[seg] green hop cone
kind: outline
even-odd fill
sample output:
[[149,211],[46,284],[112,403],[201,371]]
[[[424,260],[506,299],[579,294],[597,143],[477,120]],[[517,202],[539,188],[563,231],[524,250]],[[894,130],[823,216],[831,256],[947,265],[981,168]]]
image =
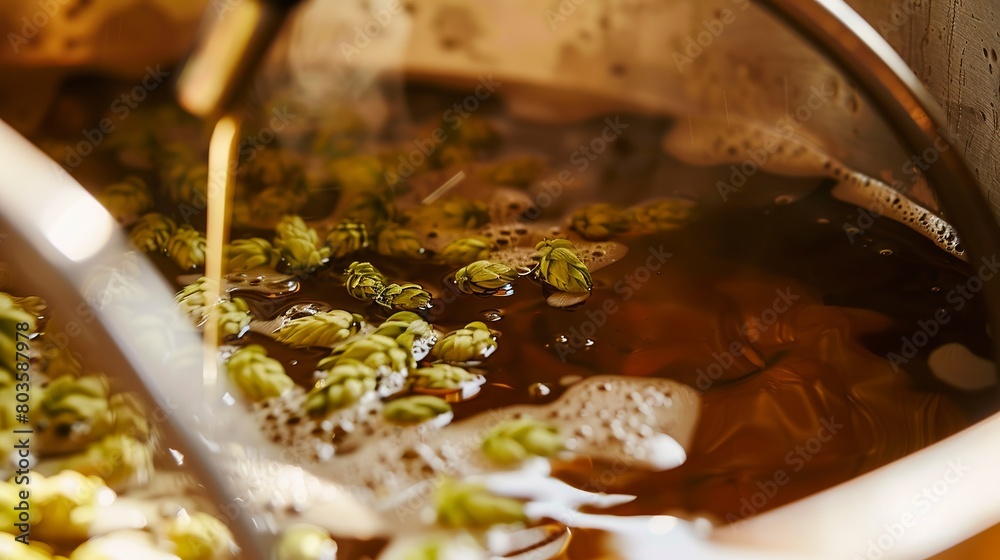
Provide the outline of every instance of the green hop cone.
[[186,204],[197,207],[203,206],[207,200],[207,192],[209,181],[208,167],[203,164],[178,161],[173,161],[166,164],[161,173],[161,183],[166,189],[169,197],[175,204]]
[[291,188],[298,187],[303,181],[303,169],[295,153],[289,150],[279,149],[265,149],[255,151],[253,159],[239,164],[238,174],[239,178],[259,190],[275,187],[287,191]]
[[436,151],[434,157],[439,167],[446,168],[464,166],[475,162],[477,158],[475,149],[467,145],[459,144],[446,144]]
[[[109,384],[103,376],[88,375],[79,377],[62,376],[51,381],[45,388],[37,409],[45,419],[40,423],[45,426],[43,439],[50,451],[55,451],[57,447],[66,447],[73,448],[81,443],[85,444],[106,434],[114,421],[109,405]],[[69,438],[59,434],[70,434]]]
[[226,525],[214,517],[204,512],[194,512],[190,514],[183,510],[168,522],[166,530],[167,537],[174,545],[173,553],[182,560],[213,560],[232,557],[235,550],[233,537]]
[[432,326],[415,313],[403,311],[393,314],[375,330],[372,334],[384,336],[395,339],[403,348],[410,348],[414,358],[418,360],[423,358],[437,341],[437,336]]
[[444,247],[439,254],[440,259],[446,263],[455,266],[462,266],[471,262],[485,259],[494,251],[496,247],[493,241],[483,236],[472,236],[455,240]]
[[331,230],[326,239],[327,243],[331,250],[331,257],[339,259],[358,252],[369,246],[369,240],[367,226],[362,222],[350,220],[346,220],[341,222]]
[[435,396],[425,395],[416,395],[397,399],[387,403],[383,409],[383,417],[392,422],[403,424],[410,424],[421,423],[441,415],[452,411],[451,407],[445,400]]
[[131,176],[119,183],[113,184],[106,188],[98,197],[101,203],[116,220],[126,222],[134,220],[151,208],[153,201],[149,188],[143,180],[135,176]]
[[449,479],[445,479],[435,493],[435,502],[438,524],[450,528],[487,528],[496,524],[507,524],[527,521],[523,504],[519,501],[494,495],[482,484],[459,482]]
[[112,434],[88,446],[84,452],[68,456],[57,464],[59,470],[72,470],[88,476],[99,476],[112,488],[119,489],[138,484],[145,484],[153,472],[153,450],[150,444],[142,442],[128,435]]
[[376,237],[376,249],[379,254],[390,257],[408,259],[423,259],[426,255],[426,250],[417,233],[412,230],[404,228],[395,223],[390,223],[381,228]]
[[307,524],[295,524],[284,530],[279,538],[275,553],[275,560],[328,560],[336,558],[338,546],[326,530],[316,526]]
[[406,215],[409,222],[418,224],[422,227],[436,227],[452,229],[472,229],[480,227],[489,222],[489,215],[486,205],[481,202],[471,200],[461,197],[450,197],[431,204],[421,205],[408,210]]
[[526,155],[513,158],[484,167],[480,172],[480,178],[487,182],[502,185],[509,185],[519,187],[526,187],[539,178],[545,170],[545,162],[537,156]]
[[249,227],[267,227],[276,225],[279,220],[286,215],[291,215],[301,211],[308,199],[309,194],[303,183],[301,186],[270,186],[256,193],[242,193],[241,197],[234,202],[233,212],[237,224]]
[[417,284],[411,284],[389,284],[376,296],[375,301],[379,305],[388,309],[409,311],[424,310],[431,308],[432,295]]
[[202,234],[189,225],[183,225],[177,229],[169,239],[166,245],[166,252],[178,266],[185,270],[189,270],[204,265],[206,257],[206,239]]
[[464,328],[451,332],[438,341],[431,351],[431,355],[442,361],[450,363],[463,363],[481,360],[490,356],[497,349],[498,344],[487,326],[481,322],[468,323]]
[[457,142],[471,146],[478,149],[489,149],[495,147],[501,140],[500,135],[495,126],[491,121],[483,117],[472,115],[461,121],[460,125],[452,135]]
[[617,235],[627,232],[630,228],[629,215],[609,204],[602,203],[583,208],[575,212],[571,218],[571,225],[572,229],[588,240],[605,240]]
[[284,368],[280,362],[267,356],[266,350],[261,345],[249,345],[238,350],[232,354],[226,362],[226,369],[230,379],[239,388],[243,395],[252,400],[257,401],[280,396],[293,387],[295,382],[285,373]]
[[32,537],[44,541],[56,541],[80,543],[88,539],[90,527],[95,518],[100,499],[113,495],[102,479],[97,476],[88,476],[72,470],[65,470],[47,478],[37,473],[32,474],[31,497],[32,514],[40,521],[32,530]]
[[673,230],[682,226],[691,219],[696,209],[694,201],[679,199],[665,199],[649,202],[629,210],[628,214],[632,221],[641,230],[651,232],[659,232]]
[[491,295],[511,284],[518,279],[517,271],[506,264],[481,260],[472,263],[456,272],[455,277],[456,286],[460,292],[472,295]]
[[537,274],[540,280],[562,292],[589,292],[593,286],[593,282],[589,269],[576,255],[574,245],[567,239],[556,239],[549,241],[542,241],[536,245],[536,252],[533,258],[539,262]]
[[218,314],[219,326],[218,328],[220,337],[237,337],[243,334],[251,321],[251,316],[248,304],[242,298],[234,298],[230,301],[219,302],[213,312]]
[[340,185],[343,190],[351,192],[375,191],[384,185],[383,174],[383,163],[378,157],[366,155],[355,155],[330,161],[327,165],[327,170],[335,182]]
[[395,339],[377,334],[370,334],[365,337],[340,346],[333,350],[330,355],[319,362],[318,369],[327,372],[343,361],[355,361],[375,370],[386,369],[396,372],[405,372],[415,366],[410,349],[403,346]]
[[344,285],[351,296],[361,301],[372,302],[383,291],[389,280],[369,262],[353,262],[345,272]]
[[392,221],[396,214],[396,209],[392,202],[385,197],[375,192],[365,191],[351,196],[344,212],[346,218],[364,223],[368,228],[372,230]]
[[182,288],[175,296],[175,303],[184,314],[194,319],[196,325],[200,325],[206,321],[213,306],[208,300],[208,292],[212,281],[206,277],[201,277],[196,281]]
[[531,456],[550,457],[563,448],[563,440],[555,426],[530,418],[520,418],[503,422],[488,433],[482,443],[482,450],[491,461],[504,465],[520,462]]
[[[375,369],[356,359],[347,358],[338,360],[327,372],[327,377],[317,382],[315,386],[308,394],[304,403],[305,411],[312,416],[323,416],[332,412],[352,405],[360,400],[362,396],[375,390],[377,386],[377,373]],[[324,369],[322,361],[319,369]]]
[[145,252],[153,253],[161,251],[166,247],[167,243],[176,230],[176,223],[170,218],[160,213],[152,212],[144,215],[136,222],[130,231],[129,235],[134,246]]
[[446,364],[433,364],[433,365],[412,371],[410,376],[414,388],[447,391],[459,390],[463,385],[476,381],[479,377],[462,368]]
[[276,265],[280,256],[269,241],[264,238],[237,239],[226,247],[226,269],[231,272],[239,272],[264,266],[271,267]]
[[[19,298],[15,298],[5,292],[0,292],[0,353],[0,365],[11,371],[15,371],[17,362],[16,356],[18,339],[17,332],[23,333],[20,339],[24,341],[24,336],[33,333],[37,325],[37,318],[22,307],[19,302]],[[28,323],[28,330],[18,330],[17,326],[21,323]]]
[[363,318],[360,315],[341,310],[333,310],[328,312],[322,312],[292,320],[282,326],[275,334],[276,340],[294,347],[331,347],[357,334],[363,322]]
[[313,272],[325,264],[330,257],[330,249],[320,245],[317,232],[305,224],[301,217],[295,216],[286,216],[279,221],[276,230],[277,235],[274,241],[274,245],[280,252],[291,270],[298,271]]

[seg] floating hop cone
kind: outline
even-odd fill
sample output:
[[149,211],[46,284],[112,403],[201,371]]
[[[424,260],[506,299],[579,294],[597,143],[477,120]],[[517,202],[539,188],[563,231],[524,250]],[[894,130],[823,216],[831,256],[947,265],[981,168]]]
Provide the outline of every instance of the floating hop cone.
[[444,400],[438,397],[427,395],[415,395],[394,400],[387,403],[383,409],[383,417],[392,422],[403,424],[412,424],[421,423],[452,411],[451,406]]
[[602,203],[580,209],[571,216],[571,228],[588,240],[606,240],[614,236],[627,232],[631,228],[628,214],[610,205]]
[[275,333],[276,340],[294,347],[331,347],[357,334],[364,320],[360,315],[341,310],[333,310],[328,312],[322,312],[289,321]]
[[113,420],[109,404],[109,386],[104,376],[88,375],[80,377],[63,376],[52,381],[45,389],[38,408],[45,420],[47,437],[55,437],[59,433],[67,433],[72,436],[81,435],[90,440],[101,437],[110,430]]
[[426,310],[431,307],[432,295],[417,284],[406,283],[408,284],[389,284],[376,296],[375,301],[379,305],[388,309],[408,311]]
[[116,220],[123,222],[133,221],[152,207],[152,197],[148,187],[142,179],[134,176],[130,176],[120,183],[113,184],[106,188],[98,197],[101,203]]
[[152,448],[147,444],[127,435],[113,434],[89,445],[84,452],[67,457],[58,463],[59,470],[73,470],[85,475],[101,477],[110,487],[120,489],[147,483],[153,471],[153,459]]
[[319,362],[318,369],[328,371],[342,362],[353,360],[361,363],[374,370],[385,369],[396,372],[405,372],[414,367],[415,363],[409,349],[403,346],[396,340],[389,337],[376,334],[370,334],[365,337],[336,348],[330,355]]
[[556,427],[546,423],[529,418],[521,418],[503,422],[492,430],[484,439],[482,446],[483,451],[489,459],[498,464],[510,464],[520,462],[532,455],[546,457],[552,456],[563,448],[563,441]]
[[226,367],[229,377],[245,396],[251,400],[256,401],[280,396],[294,386],[294,381],[286,374],[281,362],[267,356],[266,350],[261,345],[249,345],[238,350],[232,354],[226,362]]
[[462,363],[478,361],[488,357],[497,349],[498,344],[487,326],[481,322],[468,323],[464,328],[452,332],[443,337],[434,347],[431,352],[432,356],[442,361],[450,363]]
[[152,253],[159,252],[165,249],[167,243],[177,229],[175,222],[171,218],[159,213],[151,212],[142,216],[130,230],[130,238],[134,246],[145,252]]
[[175,161],[168,163],[161,174],[161,179],[167,190],[169,198],[176,204],[185,204],[196,207],[203,206],[207,200],[207,190],[209,182],[208,168],[204,164],[181,161]]
[[560,291],[577,293],[588,292],[592,289],[593,283],[589,268],[576,256],[574,245],[567,239],[556,239],[549,241],[542,241],[536,245],[536,252],[533,259],[539,262],[537,273],[540,280]]
[[275,550],[275,560],[332,560],[336,558],[338,547],[336,542],[332,539],[327,531],[317,526],[306,524],[297,524],[289,527],[282,532]]
[[353,262],[345,273],[344,283],[349,295],[361,301],[372,302],[384,289],[389,280],[369,262]]
[[204,265],[206,256],[206,239],[202,234],[189,225],[184,225],[177,229],[167,242],[166,251],[178,266],[185,270],[189,270]]
[[[377,374],[375,369],[356,359],[340,359],[328,371],[327,377],[317,382],[315,386],[308,394],[305,401],[305,411],[312,416],[323,416],[333,411],[348,407],[359,401],[366,394],[375,390],[377,386]],[[322,362],[319,369],[324,369]]]
[[330,248],[320,246],[317,232],[313,228],[308,228],[302,218],[297,216],[286,216],[279,221],[276,229],[277,235],[274,242],[290,269],[299,272],[313,272],[325,264],[330,257]]
[[483,236],[470,236],[472,237],[461,238],[454,241],[445,246],[440,252],[439,257],[446,263],[455,266],[461,266],[471,262],[485,259],[494,251],[496,247],[492,240]]
[[494,495],[481,484],[458,482],[451,479],[444,479],[435,494],[435,502],[438,524],[450,528],[487,528],[493,525],[514,523],[526,521],[523,504],[519,501]]
[[540,157],[528,155],[513,158],[487,166],[480,173],[480,178],[485,181],[496,184],[526,187],[539,178],[546,168],[545,163]]
[[418,390],[453,391],[460,389],[463,385],[477,381],[479,377],[460,367],[444,364],[436,364],[414,370],[410,375],[413,387]]
[[[4,292],[0,292],[0,353],[0,365],[11,372],[16,371],[17,332],[26,335],[35,332],[37,318],[26,310],[18,303],[18,299]],[[29,331],[21,331],[16,328],[19,323],[28,323]]]
[[423,259],[426,255],[426,251],[417,233],[393,223],[389,223],[382,227],[376,238],[376,249],[379,254],[393,258],[412,259]]
[[274,267],[280,258],[279,252],[275,250],[270,242],[264,238],[253,238],[237,240],[226,246],[227,270],[231,272],[238,272],[265,266]]
[[361,192],[352,196],[344,214],[347,218],[364,223],[370,228],[377,228],[392,221],[397,213],[392,203],[382,196],[375,192]]
[[235,546],[232,535],[228,529],[221,521],[206,513],[200,512],[188,513],[183,510],[170,521],[167,526],[167,536],[174,545],[173,553],[182,560],[220,560],[224,558],[232,558],[235,551]]
[[409,209],[406,214],[408,222],[418,224],[422,227],[435,227],[451,229],[472,229],[480,227],[489,222],[489,213],[485,204],[460,197],[450,197],[432,204],[422,205]]
[[341,222],[331,230],[327,237],[327,244],[331,250],[331,256],[334,258],[342,258],[360,251],[368,247],[369,243],[369,239],[367,227],[363,222],[350,220],[346,220]]
[[632,221],[641,230],[651,232],[659,232],[672,230],[681,227],[691,219],[697,207],[693,201],[682,199],[664,199],[647,203],[630,209],[629,214]]
[[356,155],[330,161],[327,165],[329,176],[347,192],[372,192],[381,188],[384,183],[383,163],[376,157],[365,155]]
[[241,336],[247,329],[251,320],[251,316],[248,304],[241,298],[234,298],[230,301],[224,301],[217,304],[214,312],[218,314],[219,328],[219,335],[224,338]]
[[202,325],[207,319],[213,306],[208,300],[208,292],[210,287],[210,283],[214,281],[202,276],[197,281],[182,288],[175,296],[175,303],[182,312],[195,320],[196,325]]
[[415,313],[403,311],[393,314],[375,330],[372,334],[384,336],[395,339],[402,348],[410,348],[414,359],[419,360],[424,358],[437,341],[437,336],[432,326]]
[[33,517],[40,521],[32,530],[32,537],[40,540],[79,543],[88,539],[91,525],[95,519],[102,500],[114,499],[114,493],[99,476],[87,476],[71,470],[66,470],[49,477],[45,477],[38,473],[32,473],[31,502]]
[[491,262],[487,260],[480,260],[470,264],[456,272],[455,277],[456,286],[460,292],[471,295],[491,295],[513,283],[518,277],[517,271],[506,264]]

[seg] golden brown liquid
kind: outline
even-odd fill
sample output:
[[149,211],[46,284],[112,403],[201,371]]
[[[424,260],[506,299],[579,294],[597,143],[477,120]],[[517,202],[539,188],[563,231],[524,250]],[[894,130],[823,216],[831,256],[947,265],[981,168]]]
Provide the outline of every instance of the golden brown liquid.
[[[595,290],[587,304],[569,311],[547,306],[538,285],[522,279],[511,297],[484,298],[457,294],[447,279],[452,267],[394,262],[374,254],[363,255],[392,278],[434,286],[449,297],[436,301],[430,319],[443,332],[481,319],[500,333],[499,349],[485,364],[488,383],[477,398],[455,405],[456,421],[490,409],[515,404],[552,402],[573,379],[603,374],[672,378],[702,390],[702,412],[685,465],[659,474],[632,467],[627,456],[607,465],[582,458],[556,467],[557,476],[585,490],[636,495],[636,501],[611,511],[622,515],[649,514],[708,515],[720,522],[732,522],[809,495],[887,463],[956,432],[992,410],[984,397],[953,391],[933,378],[925,363],[928,348],[898,372],[884,358],[939,308],[949,308],[946,293],[969,277],[969,267],[902,225],[881,219],[854,245],[841,227],[855,218],[857,209],[832,199],[824,179],[789,179],[761,173],[749,179],[745,196],[727,204],[707,204],[698,219],[679,231],[620,239],[631,248],[624,260],[594,273]],[[704,189],[708,201],[725,170],[686,166],[661,154],[657,144],[631,137],[606,154],[591,198],[629,205],[671,190],[675,182]],[[350,260],[331,263],[330,270],[304,281],[300,293],[279,301],[241,292],[259,319],[270,319],[297,302],[317,301],[365,315],[373,323],[387,313],[348,297],[337,276]],[[565,138],[588,135],[593,122],[561,127],[505,121],[508,145],[546,154],[556,169],[569,158]],[[983,309],[967,305],[935,338],[935,345],[958,340],[980,355],[990,355]],[[308,387],[316,362],[327,354],[322,350],[294,350],[252,332],[235,343],[262,343],[298,382]],[[420,115],[419,104],[450,106],[448,93],[417,91],[412,112]],[[655,139],[669,122],[635,117],[637,133]],[[574,538],[570,558],[592,558],[595,550],[591,536]],[[209,196],[209,224],[219,224],[229,212],[228,204]],[[759,199],[786,192],[809,193],[789,203],[760,204]],[[222,234],[210,235],[210,266],[221,265]],[[168,279],[183,273],[169,259],[155,258]],[[233,237],[273,237],[273,231],[241,229]],[[600,320],[596,314],[608,301],[618,311]],[[563,199],[551,212],[585,202]],[[661,249],[672,256],[649,265]]]

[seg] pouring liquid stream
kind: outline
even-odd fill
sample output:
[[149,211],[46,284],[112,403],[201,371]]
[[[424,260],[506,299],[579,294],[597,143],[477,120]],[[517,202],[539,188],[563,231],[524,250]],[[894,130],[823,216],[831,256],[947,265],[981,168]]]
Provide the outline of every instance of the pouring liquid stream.
[[[210,279],[206,301],[218,301],[221,296],[221,289],[224,270],[225,250],[230,230],[231,208],[234,197],[240,126],[240,119],[234,115],[226,115],[216,123],[209,146],[209,170],[208,177],[205,276]],[[203,380],[206,388],[217,384],[218,369],[219,326],[216,320],[208,320],[204,329],[204,351]]]

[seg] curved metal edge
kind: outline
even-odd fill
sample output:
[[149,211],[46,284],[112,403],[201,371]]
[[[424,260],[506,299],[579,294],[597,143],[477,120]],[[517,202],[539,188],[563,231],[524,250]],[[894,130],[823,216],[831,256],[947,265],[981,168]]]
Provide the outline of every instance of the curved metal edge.
[[[797,30],[830,58],[850,78],[885,117],[904,146],[915,154],[936,153],[937,160],[927,166],[925,173],[947,219],[957,230],[973,265],[977,267],[982,260],[1000,255],[1000,227],[983,196],[981,187],[966,162],[949,138],[944,112],[905,62],[873,27],[842,0],[758,0],[759,4]],[[990,311],[990,324],[993,332],[1000,332],[1000,283],[984,282],[983,295]],[[1000,345],[994,345],[994,361],[1000,364]]]
[[[201,435],[203,428],[227,429],[219,424],[225,415],[211,408],[200,381],[200,371],[189,372],[176,362],[200,364],[201,337],[189,321],[176,315],[171,288],[145,258],[134,259],[134,272],[124,273],[123,257],[132,247],[112,217],[66,171],[0,120],[0,166],[9,172],[0,175],[0,217],[14,229],[9,234],[17,248],[8,252],[17,255],[11,267],[37,287],[58,315],[80,318],[82,306],[87,306],[92,319],[83,319],[84,331],[77,342],[88,360],[88,367],[113,373],[119,389],[134,392],[144,400],[152,419],[161,429],[167,445],[183,452],[185,463],[211,501],[221,509],[242,502],[216,464],[223,459]],[[164,357],[145,352],[138,333],[131,330],[122,314],[141,313],[179,319],[170,325],[179,351]],[[235,515],[226,514],[242,559],[263,560],[268,541],[256,527],[249,511],[240,510]],[[46,218],[54,215],[72,224],[66,227],[94,249],[74,260],[62,252],[44,229]],[[116,287],[100,290],[105,302],[95,302],[87,282],[104,271],[114,271]],[[194,362],[182,356],[187,348],[199,351]],[[108,233],[106,239],[88,227],[95,226]],[[136,288],[147,295],[128,296]],[[246,434],[230,433],[233,440]],[[118,314],[107,307],[119,307]]]
[[[877,31],[842,0],[759,0],[758,4],[789,25],[832,60],[884,116],[904,146],[916,154],[936,154],[937,160],[924,171],[947,219],[956,227],[973,267],[1000,254],[1000,228],[972,172],[949,138],[944,112],[908,66]],[[977,465],[979,473],[992,477],[1000,465],[1000,455],[980,452],[979,442],[995,437],[1000,415],[994,417],[906,458],[906,468],[888,466],[801,501],[752,518],[741,524],[718,531],[716,537],[728,543],[767,547],[782,546],[817,552],[822,558],[844,557],[872,524],[900,514],[892,509],[897,504],[905,509],[913,492],[951,462],[966,460]],[[998,509],[982,502],[997,500],[996,492],[981,489],[985,477],[971,476],[968,484],[953,492],[970,499],[965,503],[934,508],[882,555],[883,560],[922,557],[948,548],[995,524]],[[983,282],[983,296],[993,331],[1000,333],[1000,283]],[[1000,364],[1000,345],[994,345],[995,362]]]

